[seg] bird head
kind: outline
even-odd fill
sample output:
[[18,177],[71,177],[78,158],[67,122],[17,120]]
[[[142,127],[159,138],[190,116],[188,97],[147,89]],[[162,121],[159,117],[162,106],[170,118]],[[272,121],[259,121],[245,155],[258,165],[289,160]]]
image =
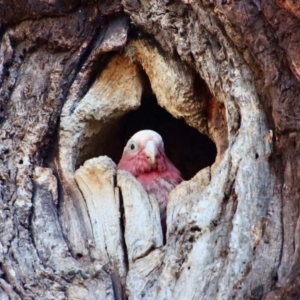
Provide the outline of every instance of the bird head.
[[140,174],[149,172],[154,171],[163,172],[166,168],[166,157],[164,151],[164,146],[162,138],[157,132],[150,130],[142,130],[133,135],[129,140],[126,145],[124,149],[122,157],[118,165],[120,169],[126,170],[130,172],[136,176]]

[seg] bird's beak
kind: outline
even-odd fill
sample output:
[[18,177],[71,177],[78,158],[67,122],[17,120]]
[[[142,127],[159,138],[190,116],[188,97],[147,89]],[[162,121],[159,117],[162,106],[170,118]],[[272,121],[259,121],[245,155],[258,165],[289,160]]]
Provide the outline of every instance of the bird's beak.
[[147,158],[148,158],[151,165],[155,165],[156,161],[156,156],[158,152],[157,146],[153,140],[148,140],[144,149],[144,153],[145,153]]

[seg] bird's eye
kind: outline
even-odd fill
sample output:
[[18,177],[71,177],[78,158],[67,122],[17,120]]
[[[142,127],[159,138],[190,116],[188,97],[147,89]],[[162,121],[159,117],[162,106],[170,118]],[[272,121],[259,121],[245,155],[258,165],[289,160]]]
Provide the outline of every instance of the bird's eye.
[[135,145],[133,144],[131,144],[130,147],[131,150],[134,150],[135,149]]

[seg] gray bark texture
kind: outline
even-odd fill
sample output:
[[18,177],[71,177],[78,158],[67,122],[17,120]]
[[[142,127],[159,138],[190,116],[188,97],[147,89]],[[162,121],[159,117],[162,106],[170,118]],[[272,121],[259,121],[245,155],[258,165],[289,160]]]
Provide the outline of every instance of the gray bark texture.
[[[173,1],[151,0],[74,1],[2,0],[0,4],[0,284],[0,299],[266,299],[300,299],[300,106],[300,5],[294,0],[179,0]],[[162,132],[168,156],[182,172],[185,180],[169,194],[167,212],[167,233],[164,239],[156,199],[147,193],[131,174],[116,168],[128,137],[145,126]]]

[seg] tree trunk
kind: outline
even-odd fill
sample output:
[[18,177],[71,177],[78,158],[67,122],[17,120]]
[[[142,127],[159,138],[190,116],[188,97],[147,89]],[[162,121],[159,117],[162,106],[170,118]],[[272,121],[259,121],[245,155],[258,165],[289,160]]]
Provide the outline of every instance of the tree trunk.
[[[300,214],[299,163],[300,105],[298,100],[300,75],[300,33],[299,29],[300,6],[294,1],[271,0],[157,1],[72,1],[32,2],[8,0],[1,3],[0,92],[1,143],[0,188],[1,193],[0,212],[0,293],[2,299],[300,299],[300,278],[298,268],[300,261]],[[157,203],[128,172],[117,170],[116,164],[130,135],[145,127],[159,131],[164,139],[167,153],[186,179],[171,192],[168,199],[166,240],[164,244]]]

